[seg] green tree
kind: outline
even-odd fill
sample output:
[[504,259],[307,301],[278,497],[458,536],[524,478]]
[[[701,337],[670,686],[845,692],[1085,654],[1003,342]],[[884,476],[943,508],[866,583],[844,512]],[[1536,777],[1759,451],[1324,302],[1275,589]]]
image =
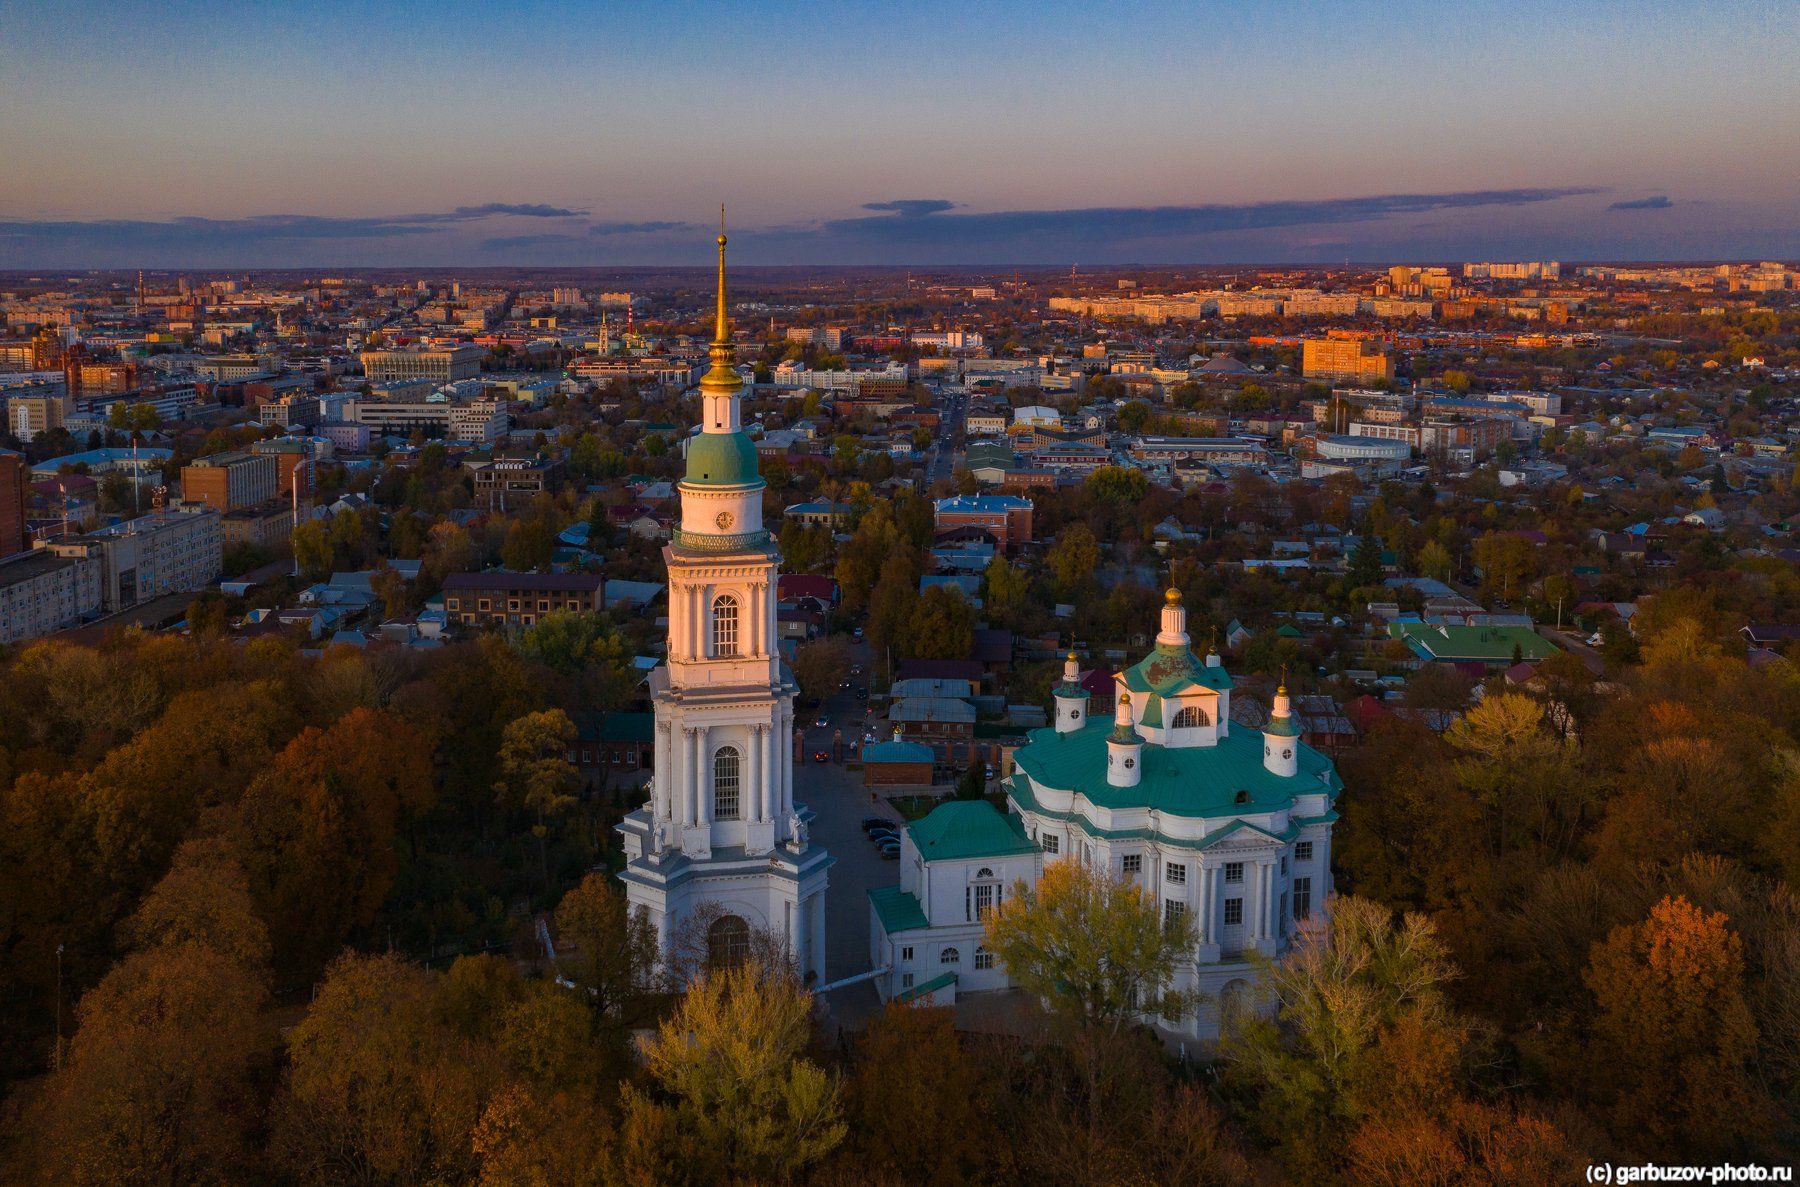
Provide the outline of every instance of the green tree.
[[437,978],[393,955],[345,955],[332,964],[305,1015],[288,1035],[288,1069],[274,1112],[271,1151],[277,1165],[302,1182],[424,1183],[469,1181],[474,1168],[470,1136],[501,1076],[493,1049],[460,1034],[443,1022]]
[[142,432],[153,431],[161,427],[163,421],[154,406],[148,403],[117,401],[108,408],[108,424],[110,428],[135,436]]
[[902,651],[911,658],[947,659],[962,658],[972,653],[974,642],[974,609],[959,591],[942,586],[932,586],[914,599],[903,636]]
[[1505,600],[1511,600],[1514,589],[1523,587],[1529,577],[1533,557],[1531,545],[1524,537],[1514,532],[1488,532],[1477,538],[1473,546],[1473,560],[1482,570],[1484,584]]
[[475,559],[474,545],[466,530],[454,523],[442,522],[433,525],[428,533],[423,559],[423,568],[440,583],[447,574],[468,570]]
[[530,813],[537,820],[532,830],[537,840],[544,887],[548,890],[547,839],[551,821],[575,805],[576,772],[568,757],[577,735],[574,725],[561,709],[552,709],[527,714],[509,723],[504,729],[498,756],[501,776],[495,787],[501,806],[509,811]]
[[609,1037],[614,1048],[621,1052],[630,1027],[639,1024],[655,989],[661,945],[654,925],[641,908],[634,912],[607,874],[593,873],[565,895],[554,911],[557,934],[571,949],[557,959],[562,975],[580,990],[599,1033]]
[[593,709],[610,710],[625,705],[635,678],[631,668],[631,647],[609,616],[600,613],[564,610],[549,612],[514,637],[513,644],[519,653],[564,675],[575,678],[582,692],[582,702]]
[[674,1106],[661,1106],[631,1088],[624,1090],[625,1128],[647,1125],[658,1112],[672,1113],[673,1129],[682,1135],[683,1155],[697,1180],[786,1181],[834,1150],[846,1136],[837,1086],[830,1075],[804,1057],[810,1037],[811,999],[790,972],[750,964],[707,974],[693,984],[644,1049],[645,1064],[661,1089],[674,1099]]
[[329,524],[329,537],[334,558],[347,566],[359,565],[366,546],[366,533],[362,517],[355,511],[344,509],[334,514]]
[[1421,575],[1440,581],[1447,581],[1452,573],[1453,559],[1442,543],[1434,539],[1427,541],[1418,553],[1417,564]]
[[832,635],[801,643],[795,650],[791,668],[803,695],[815,704],[834,694],[849,677],[853,660],[849,642],[843,635]]
[[1091,583],[1100,562],[1101,552],[1099,543],[1085,523],[1077,523],[1061,531],[1045,559],[1057,584],[1065,594],[1071,594]]
[[1252,1097],[1250,1112],[1263,1136],[1279,1144],[1286,1161],[1309,1182],[1321,1178],[1341,1152],[1348,1128],[1383,1109],[1414,1110],[1441,1106],[1453,1096],[1455,1064],[1463,1039],[1445,1004],[1444,988],[1456,972],[1428,920],[1412,914],[1397,922],[1386,908],[1364,899],[1341,895],[1333,904],[1327,928],[1320,934],[1303,933],[1289,955],[1269,970],[1264,989],[1276,1006],[1275,1020],[1245,1012],[1226,1016],[1226,1053],[1232,1081]]
[[295,561],[302,574],[310,581],[319,581],[329,577],[333,566],[333,548],[328,530],[324,524],[316,520],[308,520],[295,527],[291,537]]
[[1142,401],[1132,400],[1120,406],[1115,416],[1120,429],[1128,433],[1141,433],[1152,419],[1153,413],[1149,405]]
[[1084,486],[1098,498],[1125,505],[1134,505],[1142,501],[1147,494],[1149,486],[1148,479],[1142,471],[1132,467],[1108,465],[1097,468],[1085,479]]
[[1360,534],[1348,560],[1346,573],[1348,586],[1353,590],[1365,590],[1382,586],[1384,568],[1381,557],[1381,543],[1372,528],[1366,526]]
[[1155,901],[1134,883],[1117,880],[1072,858],[1049,863],[1035,886],[1018,882],[1004,902],[987,916],[985,943],[1029,996],[1047,1004],[1076,1056],[1084,1080],[1089,1141],[1100,1133],[1108,1085],[1127,1025],[1142,1011],[1178,1018],[1197,1004],[1192,995],[1169,989],[1177,963],[1189,956],[1197,942],[1192,921],[1185,914],[1161,920]]
[[1002,554],[997,553],[986,569],[983,581],[983,594],[984,606],[989,616],[999,624],[1009,625],[1017,621],[1017,616],[1029,597],[1029,579],[1022,569],[1014,565]]
[[530,516],[515,521],[508,532],[502,550],[502,563],[510,570],[517,572],[528,572],[548,569],[552,562],[557,545],[557,537],[554,527],[542,517]]

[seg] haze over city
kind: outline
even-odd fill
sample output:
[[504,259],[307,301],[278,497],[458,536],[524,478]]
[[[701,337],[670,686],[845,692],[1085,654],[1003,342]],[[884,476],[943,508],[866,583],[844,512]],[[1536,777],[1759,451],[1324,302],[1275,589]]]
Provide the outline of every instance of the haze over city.
[[1746,258],[1800,254],[1800,82],[1787,66],[1800,39],[1800,9],[1779,3],[1403,3],[655,4],[184,5],[173,13],[131,4],[11,5],[0,18],[0,160],[0,268],[705,263],[705,228],[719,199],[731,203],[740,264],[992,264],[1294,262],[1539,257],[1598,259]]

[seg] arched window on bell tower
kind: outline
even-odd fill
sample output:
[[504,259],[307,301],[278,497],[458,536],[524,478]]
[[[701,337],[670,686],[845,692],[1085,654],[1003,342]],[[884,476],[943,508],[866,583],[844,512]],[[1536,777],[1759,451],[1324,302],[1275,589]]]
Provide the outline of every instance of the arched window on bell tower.
[[737,748],[726,746],[718,750],[714,757],[714,818],[720,820],[734,820],[740,818],[740,756]]
[[712,604],[712,653],[714,657],[725,657],[736,656],[739,652],[739,605],[735,596],[727,594],[716,597]]

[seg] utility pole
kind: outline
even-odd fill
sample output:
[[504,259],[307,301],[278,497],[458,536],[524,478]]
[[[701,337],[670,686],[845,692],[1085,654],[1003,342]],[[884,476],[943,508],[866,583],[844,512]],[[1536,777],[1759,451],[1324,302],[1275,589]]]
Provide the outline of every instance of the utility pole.
[[53,1057],[53,1068],[60,1071],[62,1055],[62,1036],[61,1032],[63,993],[63,964],[64,944],[59,943],[56,948],[55,1038]]

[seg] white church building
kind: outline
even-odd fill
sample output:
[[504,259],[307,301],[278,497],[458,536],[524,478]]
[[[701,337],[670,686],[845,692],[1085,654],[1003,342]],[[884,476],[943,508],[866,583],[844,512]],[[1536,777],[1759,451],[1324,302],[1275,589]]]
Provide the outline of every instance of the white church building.
[[628,861],[621,875],[630,905],[649,913],[665,949],[700,926],[709,960],[730,963],[748,952],[753,931],[780,939],[809,983],[823,984],[828,854],[807,839],[808,811],[793,799],[794,680],[779,658],[776,599],[780,554],[761,517],[765,483],[758,473],[756,450],[740,420],[741,375],[736,371],[726,312],[724,235],[720,235],[716,331],[709,370],[700,383],[703,424],[688,442],[679,525],[664,552],[668,575],[669,621],[667,660],[649,674],[655,724],[652,798],[619,825]]
[[1186,915],[1195,921],[1196,945],[1177,971],[1173,988],[1199,992],[1200,1008],[1171,1029],[1187,1037],[1216,1037],[1223,1012],[1249,1004],[1257,972],[1251,954],[1279,958],[1302,929],[1319,927],[1330,893],[1330,841],[1340,780],[1330,760],[1302,742],[1284,687],[1277,692],[1269,725],[1259,732],[1230,722],[1231,679],[1215,653],[1202,660],[1193,653],[1178,592],[1169,590],[1153,652],[1115,677],[1117,711],[1112,721],[1090,721],[1073,654],[1054,693],[1055,719],[1013,754],[1017,769],[1006,783],[1008,814],[978,803],[948,803],[906,829],[899,886],[871,891],[871,952],[882,997],[949,1003],[961,992],[1005,987],[1005,968],[980,946],[983,916],[1019,881],[1034,882],[1046,862],[1077,860],[1142,887],[1166,920]]

